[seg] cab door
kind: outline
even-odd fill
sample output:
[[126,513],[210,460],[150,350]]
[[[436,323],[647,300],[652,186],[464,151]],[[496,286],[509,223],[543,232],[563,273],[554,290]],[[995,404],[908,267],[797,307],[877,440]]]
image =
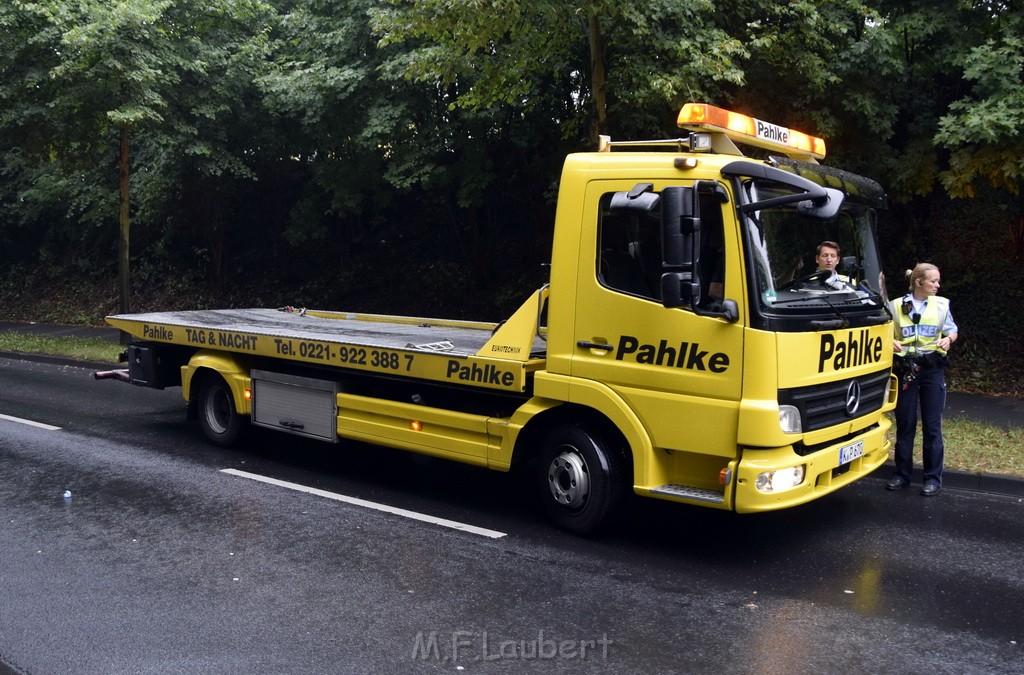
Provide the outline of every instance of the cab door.
[[[570,368],[573,377],[607,385],[635,412],[647,430],[656,449],[660,448],[731,457],[735,456],[738,407],[742,391],[745,290],[741,272],[739,241],[731,204],[721,202],[728,188],[701,199],[701,298],[698,307],[711,307],[719,294],[735,300],[740,309],[738,322],[701,314],[699,309],[663,307],[659,296],[662,267],[660,212],[626,213],[612,208],[612,195],[634,189],[633,181],[592,181],[587,186],[578,263],[577,304],[574,323],[576,345]],[[655,194],[664,186],[654,185]]]

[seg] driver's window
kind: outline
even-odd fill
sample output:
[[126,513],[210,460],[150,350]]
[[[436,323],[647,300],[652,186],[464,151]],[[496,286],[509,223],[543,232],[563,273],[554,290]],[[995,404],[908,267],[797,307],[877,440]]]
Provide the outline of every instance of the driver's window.
[[[600,283],[608,288],[635,296],[656,300],[661,298],[662,253],[660,239],[660,224],[657,214],[644,214],[613,212],[608,208],[611,194],[603,197],[599,228],[599,253],[597,263],[597,272]],[[725,298],[726,260],[722,206],[718,194],[700,194],[701,229],[701,248],[699,274],[701,282],[701,305],[710,306]]]
[[628,294],[651,299],[659,299],[662,268],[659,221],[654,214],[612,213],[608,207],[611,194],[603,196],[599,227],[599,247],[597,259],[597,273],[600,283],[608,288]]

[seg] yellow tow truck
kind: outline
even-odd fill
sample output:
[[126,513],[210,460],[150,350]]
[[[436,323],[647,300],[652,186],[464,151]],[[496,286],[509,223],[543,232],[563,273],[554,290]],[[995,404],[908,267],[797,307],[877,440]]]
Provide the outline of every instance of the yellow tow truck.
[[[806,503],[871,473],[888,458],[887,413],[895,407],[890,323],[875,232],[877,211],[886,199],[877,182],[817,163],[825,156],[824,140],[706,104],[686,104],[679,114],[679,138],[618,143],[602,136],[598,151],[568,155],[562,172],[548,284],[534,292],[508,320],[496,323],[285,308],[153,312],[110,316],[106,321],[135,337],[127,351],[128,368],[96,374],[155,388],[181,386],[189,414],[214,444],[232,445],[247,423],[329,442],[353,439],[505,471],[529,467],[536,493],[557,526],[586,535],[613,516],[627,493],[748,514]],[[815,247],[824,240],[841,247],[843,264],[837,272],[816,270]],[[737,145],[753,146],[767,160],[745,157]]]

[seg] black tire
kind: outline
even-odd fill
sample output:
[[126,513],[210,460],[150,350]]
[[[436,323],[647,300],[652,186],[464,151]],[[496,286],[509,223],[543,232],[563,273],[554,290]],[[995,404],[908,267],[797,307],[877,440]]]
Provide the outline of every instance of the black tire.
[[232,393],[226,382],[218,375],[205,376],[199,385],[196,403],[196,410],[204,433],[209,441],[221,447],[230,447],[236,444],[240,437],[245,423],[243,416],[237,413]]
[[553,428],[545,437],[540,457],[538,485],[545,511],[555,524],[564,529],[580,535],[589,535],[599,530],[617,511],[623,499],[627,485],[622,456],[616,447],[610,446],[606,436],[581,427],[567,424]]

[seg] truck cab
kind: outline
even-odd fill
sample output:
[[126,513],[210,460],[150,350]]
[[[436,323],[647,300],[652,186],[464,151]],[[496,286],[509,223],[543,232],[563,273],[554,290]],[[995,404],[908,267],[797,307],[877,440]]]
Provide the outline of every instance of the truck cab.
[[[606,140],[603,152],[569,156],[562,177],[551,277],[551,316],[572,320],[550,321],[546,371],[537,375],[536,394],[558,385],[558,396],[611,417],[630,452],[620,473],[628,473],[637,494],[743,512],[763,511],[804,503],[870,473],[888,458],[886,412],[894,408],[896,391],[891,374],[891,328],[875,235],[877,209],[884,207],[884,193],[874,181],[816,164],[825,144],[790,148],[777,140],[790,134],[774,126],[771,139],[741,132],[708,116],[740,116],[703,106],[680,114],[680,125],[693,131],[686,139],[617,145]],[[830,242],[842,251],[842,264],[837,272],[818,271],[814,258],[820,242]],[[551,492],[573,492],[564,486],[586,483],[586,466],[565,461]],[[757,161],[742,157],[733,139],[785,154]]]

